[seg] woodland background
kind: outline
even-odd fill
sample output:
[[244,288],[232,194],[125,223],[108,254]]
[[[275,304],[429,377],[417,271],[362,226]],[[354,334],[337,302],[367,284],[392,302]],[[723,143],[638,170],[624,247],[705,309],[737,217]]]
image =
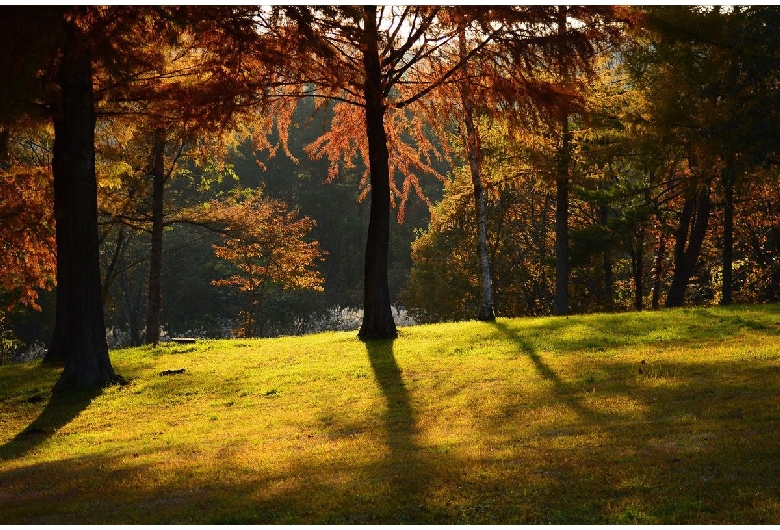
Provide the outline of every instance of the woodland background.
[[[780,11],[776,7],[708,8],[510,8],[494,10],[401,9],[371,12],[388,33],[407,24],[432,36],[426,52],[395,44],[396,60],[414,65],[386,75],[385,107],[393,203],[386,278],[397,324],[493,317],[640,310],[670,306],[776,302],[780,293],[780,197],[777,154],[780,143]],[[362,77],[350,78],[338,61],[357,65],[368,18],[362,8],[296,8],[265,20],[276,33],[262,33],[262,43],[237,26],[258,14],[237,8],[198,13],[137,9],[98,8],[6,11],[4,48],[12,51],[36,38],[31,52],[6,54],[4,79],[0,127],[0,227],[2,362],[33,357],[51,342],[57,305],[53,164],[56,121],[48,98],[63,70],[64,56],[39,24],[69,24],[85,34],[93,53],[96,125],[94,142],[102,300],[109,344],[114,347],[154,342],[166,336],[275,336],[360,326],[370,194],[363,113],[368,105],[347,105]],[[405,106],[392,105],[424,84]],[[231,70],[241,50],[242,70]],[[160,269],[158,286],[149,270]]]

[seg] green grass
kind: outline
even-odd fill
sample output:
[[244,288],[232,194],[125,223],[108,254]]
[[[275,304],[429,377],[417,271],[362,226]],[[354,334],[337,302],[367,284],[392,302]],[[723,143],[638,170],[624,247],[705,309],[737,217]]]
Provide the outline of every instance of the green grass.
[[[494,324],[471,322],[404,328],[396,341],[362,343],[350,332],[268,340],[201,341],[194,345],[146,347],[111,352],[115,368],[131,382],[96,393],[64,396],[49,393],[59,371],[38,364],[0,366],[0,523],[780,523],[780,305],[693,309],[632,314],[500,320]],[[159,372],[182,368],[186,372],[162,377]]]

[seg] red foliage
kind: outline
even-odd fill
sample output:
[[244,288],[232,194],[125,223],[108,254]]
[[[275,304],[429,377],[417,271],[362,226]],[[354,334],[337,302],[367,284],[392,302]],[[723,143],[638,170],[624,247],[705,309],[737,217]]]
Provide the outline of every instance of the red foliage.
[[37,302],[39,289],[52,289],[56,265],[52,178],[51,171],[39,168],[13,167],[0,173],[0,262],[4,265],[0,269],[0,287],[11,296],[10,306],[21,304],[40,310]]

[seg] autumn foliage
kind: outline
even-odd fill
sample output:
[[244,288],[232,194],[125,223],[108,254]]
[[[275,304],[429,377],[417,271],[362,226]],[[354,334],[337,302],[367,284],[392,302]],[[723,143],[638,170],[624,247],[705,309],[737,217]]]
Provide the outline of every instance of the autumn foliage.
[[[503,316],[768,300],[779,298],[777,168],[780,164],[778,62],[780,11],[773,7],[454,6],[389,6],[38,7],[2,9],[3,70],[9,74],[0,80],[0,285],[10,304],[38,308],[37,292],[53,285],[55,269],[52,203],[56,203],[58,306],[59,350],[64,357],[93,349],[105,360],[102,313],[114,303],[110,293],[130,262],[146,292],[122,302],[147,312],[146,340],[156,344],[172,298],[163,295],[177,262],[169,257],[170,232],[186,224],[209,228],[220,273],[202,277],[202,284],[233,288],[246,298],[238,334],[257,335],[261,308],[285,289],[347,291],[362,278],[363,340],[397,337],[391,304],[405,284],[404,304],[421,318],[438,319]],[[7,156],[8,133],[38,128],[54,130],[47,160],[30,163]],[[314,183],[351,189],[347,199],[368,199],[352,219]],[[313,239],[315,216],[323,245],[355,275],[318,272],[315,266],[325,253]],[[428,231],[418,230],[409,262],[410,235],[399,236],[392,209],[401,223],[407,213]],[[358,303],[359,287],[347,296],[333,297],[318,310]],[[308,130],[301,109],[322,119],[320,132]],[[249,168],[234,172],[245,146]],[[271,169],[285,155],[290,165],[283,171]],[[269,190],[268,194],[231,191],[248,187]],[[113,380],[109,370],[95,380]],[[89,306],[78,301],[88,292]]]
[[203,212],[204,219],[215,226],[221,226],[222,243],[213,246],[216,256],[233,264],[237,271],[229,277],[214,281],[213,285],[234,287],[246,294],[246,303],[240,327],[236,331],[237,335],[247,337],[256,336],[258,327],[257,315],[267,290],[274,284],[287,289],[301,289],[322,290],[323,279],[314,266],[323,254],[317,242],[306,241],[314,224],[312,220],[288,209],[285,203],[267,198],[258,193],[253,193],[246,197],[232,198],[208,203]]
[[37,303],[39,290],[52,288],[54,284],[56,245],[54,235],[54,224],[52,202],[52,176],[49,168],[34,168],[22,166],[15,166],[0,172],[0,264],[0,286],[9,298],[9,305],[23,304],[34,309],[41,309]]

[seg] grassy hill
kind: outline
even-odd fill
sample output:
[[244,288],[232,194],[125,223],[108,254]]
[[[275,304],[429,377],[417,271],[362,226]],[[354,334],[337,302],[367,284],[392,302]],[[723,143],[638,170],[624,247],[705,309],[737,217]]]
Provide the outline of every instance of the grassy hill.
[[131,382],[96,394],[50,395],[58,370],[33,364],[0,366],[0,522],[7,523],[780,523],[780,305],[752,307],[691,309],[632,314],[501,320],[494,324],[470,322],[404,328],[396,341],[362,343],[350,332],[277,339],[213,341],[112,351],[113,366]]

